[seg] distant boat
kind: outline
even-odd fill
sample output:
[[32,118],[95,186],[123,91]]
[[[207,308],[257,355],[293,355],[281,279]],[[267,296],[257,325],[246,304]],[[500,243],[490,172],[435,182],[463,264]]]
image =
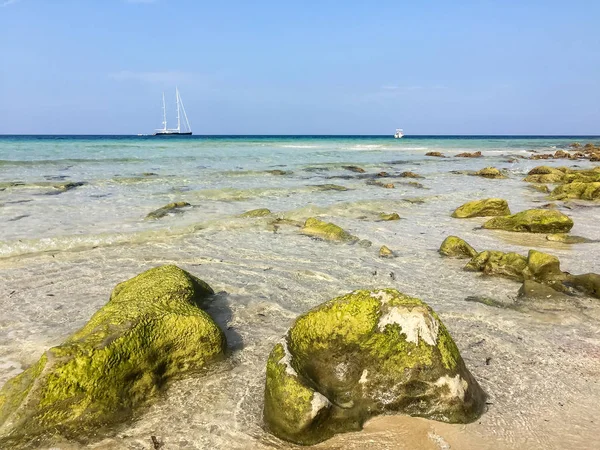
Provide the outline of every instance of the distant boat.
[[403,137],[404,135],[403,130],[401,129],[396,129],[394,136],[394,138],[398,139]]
[[[163,128],[154,130],[153,136],[173,136],[192,135],[191,129],[184,106],[179,93],[178,88],[176,88],[177,116],[177,128],[173,128],[171,129],[167,128],[166,108],[165,104],[165,100],[164,91],[162,96],[163,106]],[[181,131],[181,120],[180,113],[182,110],[184,118],[187,126],[187,131]]]

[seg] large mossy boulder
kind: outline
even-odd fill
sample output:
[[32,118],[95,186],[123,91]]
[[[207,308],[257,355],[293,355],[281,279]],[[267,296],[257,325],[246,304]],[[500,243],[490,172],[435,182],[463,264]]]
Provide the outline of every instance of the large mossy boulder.
[[456,236],[448,236],[443,242],[440,247],[439,252],[441,255],[454,258],[471,258],[475,257],[478,253],[472,246],[462,239]]
[[487,199],[477,200],[465,203],[452,213],[452,217],[457,218],[467,218],[493,216],[505,216],[511,214],[507,201],[499,198],[489,198]]
[[376,415],[396,412],[452,423],[466,423],[478,419],[485,406],[485,394],[466,367],[455,344],[437,314],[421,300],[409,297],[393,289],[375,291],[361,290],[330,300],[298,318],[288,332],[283,341],[274,347],[267,362],[264,414],[265,423],[269,431],[287,441],[307,445],[322,441],[337,433],[358,430],[368,418]]
[[322,221],[312,217],[307,219],[301,231],[302,234],[326,240],[332,241],[354,243],[360,239],[352,235],[340,227],[332,223]]
[[551,198],[557,200],[569,199],[596,200],[600,200],[600,182],[571,182],[571,183],[559,185],[551,192]]
[[226,337],[208,314],[200,308],[214,291],[207,284],[175,266],[162,266],[147,271],[116,286],[107,304],[94,314],[86,325],[67,339],[64,343],[45,352],[37,363],[6,383],[0,392],[0,448],[15,448],[36,437],[62,436],[69,439],[78,439],[96,434],[97,428],[128,419],[136,408],[149,403],[171,379],[187,372],[200,370],[223,356],[226,349]]
[[513,215],[501,217],[495,217],[484,223],[483,227],[489,229],[498,229],[507,231],[541,233],[562,233],[569,232],[573,226],[573,221],[566,215],[556,210],[533,209],[523,211]]

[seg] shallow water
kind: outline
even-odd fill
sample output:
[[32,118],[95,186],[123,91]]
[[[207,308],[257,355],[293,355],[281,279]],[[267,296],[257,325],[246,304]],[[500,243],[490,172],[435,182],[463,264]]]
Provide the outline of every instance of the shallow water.
[[[84,446],[90,448],[149,449],[154,434],[168,448],[286,448],[290,446],[263,432],[261,418],[265,358],[297,315],[333,297],[358,288],[392,287],[425,300],[438,312],[454,338],[468,366],[490,397],[487,412],[473,425],[450,425],[403,417],[374,418],[362,432],[335,437],[318,448],[528,448],[592,448],[600,429],[596,416],[600,392],[600,306],[597,300],[582,298],[567,304],[537,305],[521,312],[464,301],[469,297],[488,297],[506,303],[514,302],[519,283],[462,271],[463,261],[441,259],[436,250],[449,233],[463,237],[476,248],[525,252],[532,247],[559,256],[562,269],[573,273],[600,272],[600,243],[566,245],[534,236],[478,229],[484,219],[451,219],[450,212],[464,202],[475,198],[504,197],[514,212],[548,203],[545,195],[528,188],[522,177],[535,165],[592,165],[584,161],[532,161],[514,157],[563,148],[575,140],[600,144],[600,139],[574,138],[477,139],[389,138],[210,138],[186,139],[112,138],[5,138],[0,138],[0,295],[3,312],[0,318],[0,384],[38,359],[40,354],[80,327],[104,304],[115,284],[153,266],[174,263],[203,279],[219,292],[210,311],[226,332],[233,355],[209,375],[176,381],[163,398],[112,435]],[[246,210],[267,207],[279,216],[299,221],[313,215],[333,222],[374,245],[369,248],[320,242],[298,234],[295,226],[270,227],[269,218],[247,219],[236,217]],[[559,207],[575,221],[574,234],[600,240],[599,205],[574,202]],[[456,170],[477,170],[490,165],[509,171],[509,179],[491,180],[450,172]],[[147,213],[173,201],[188,201],[191,206],[159,220],[144,220]],[[434,158],[423,156],[432,149],[449,155],[481,149],[485,158]],[[367,185],[368,177],[385,170],[396,189]],[[407,184],[411,179],[393,176],[405,171],[418,172],[422,188]],[[379,246],[386,245],[399,254],[396,259],[379,259]],[[402,221],[377,222],[379,212],[398,212]],[[63,192],[53,185],[68,182],[86,183]],[[367,171],[362,175],[343,169],[344,165],[358,165]],[[321,190],[324,183],[345,186],[347,191]],[[83,445],[67,442],[59,448],[79,448]],[[292,172],[276,176],[270,170]]]

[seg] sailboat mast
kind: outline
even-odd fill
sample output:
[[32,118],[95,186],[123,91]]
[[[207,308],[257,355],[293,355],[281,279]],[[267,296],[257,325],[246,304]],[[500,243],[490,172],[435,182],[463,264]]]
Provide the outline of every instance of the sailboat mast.
[[166,110],[165,103],[165,99],[164,92],[162,93],[163,111],[163,130],[165,130],[166,132],[167,127]]
[[178,88],[176,86],[176,92],[177,112],[177,131],[179,132],[181,131],[180,116],[180,100]]

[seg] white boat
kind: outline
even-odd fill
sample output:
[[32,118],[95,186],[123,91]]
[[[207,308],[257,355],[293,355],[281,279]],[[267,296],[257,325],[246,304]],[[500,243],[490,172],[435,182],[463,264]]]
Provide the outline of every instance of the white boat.
[[[177,128],[168,129],[167,124],[165,100],[164,91],[162,96],[163,106],[163,128],[154,130],[153,136],[171,136],[192,135],[192,132],[186,112],[177,87],[176,87],[177,116]],[[181,111],[183,114],[187,128],[187,131],[182,131],[181,122]]]
[[403,130],[401,129],[396,129],[394,136],[394,138],[398,139],[403,137],[404,135]]

